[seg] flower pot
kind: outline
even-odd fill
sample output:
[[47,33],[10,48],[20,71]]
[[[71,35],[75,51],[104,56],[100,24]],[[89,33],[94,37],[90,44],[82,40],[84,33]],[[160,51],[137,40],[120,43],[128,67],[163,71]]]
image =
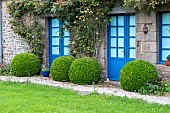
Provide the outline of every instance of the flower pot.
[[166,66],[170,66],[170,61],[168,60],[166,60],[165,63]]
[[42,76],[45,77],[49,77],[50,71],[42,71]]

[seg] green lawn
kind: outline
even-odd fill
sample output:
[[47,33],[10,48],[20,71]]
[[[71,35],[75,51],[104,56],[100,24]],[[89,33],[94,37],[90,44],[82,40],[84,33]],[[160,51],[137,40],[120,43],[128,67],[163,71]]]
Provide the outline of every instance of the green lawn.
[[46,113],[55,113],[53,112],[60,113],[170,113],[170,106],[166,105],[166,106],[155,104],[150,104],[140,100],[134,99],[123,98],[119,97],[102,95],[93,94],[84,96],[78,95],[76,92],[69,90],[59,88],[55,88],[51,87],[32,84],[10,83],[12,82],[0,82],[0,113],[39,113],[43,112]]

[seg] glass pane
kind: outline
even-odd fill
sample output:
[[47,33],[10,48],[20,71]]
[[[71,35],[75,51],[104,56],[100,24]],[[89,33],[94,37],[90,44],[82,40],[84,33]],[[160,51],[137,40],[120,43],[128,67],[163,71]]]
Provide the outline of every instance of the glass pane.
[[64,55],[69,55],[69,48],[68,47],[64,47]]
[[116,36],[116,27],[111,27],[111,36]]
[[130,49],[129,52],[129,58],[136,58],[135,51],[135,49]]
[[118,38],[118,47],[124,47],[124,38]]
[[124,36],[124,27],[118,27],[118,36]]
[[170,38],[162,38],[162,48],[170,48]]
[[130,25],[135,25],[135,16],[130,16]]
[[52,45],[59,45],[59,38],[52,38]]
[[118,16],[118,26],[124,26],[124,16]]
[[64,38],[64,44],[65,46],[69,45],[70,41],[69,42],[70,38]]
[[64,31],[64,36],[70,36],[70,35],[69,31]]
[[168,26],[162,26],[162,36],[170,36],[170,27]]
[[162,24],[170,24],[170,13],[163,13],[162,16]]
[[52,27],[59,27],[59,20],[57,19],[52,19]]
[[124,58],[124,49],[120,48],[118,50],[118,57],[120,58]]
[[59,54],[59,47],[52,47],[52,54]]
[[116,47],[116,38],[111,38],[111,47]]
[[129,41],[130,39],[129,43],[130,41],[129,46],[130,47],[135,47],[135,38],[130,38]]
[[111,48],[111,57],[116,57],[116,52],[117,54],[116,49],[116,48]]
[[136,28],[134,27],[130,27],[130,29],[129,33],[130,31],[129,36],[135,36],[136,32]]
[[116,26],[116,16],[112,16],[111,19],[111,26]]
[[59,36],[59,28],[52,28],[52,36]]
[[162,60],[166,60],[166,57],[170,54],[170,50],[162,50]]

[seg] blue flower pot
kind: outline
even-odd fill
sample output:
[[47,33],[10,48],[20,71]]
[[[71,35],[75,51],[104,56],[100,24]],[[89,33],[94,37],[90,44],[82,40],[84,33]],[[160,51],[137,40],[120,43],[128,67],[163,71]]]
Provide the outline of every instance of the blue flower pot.
[[42,76],[45,77],[49,77],[50,71],[42,71]]

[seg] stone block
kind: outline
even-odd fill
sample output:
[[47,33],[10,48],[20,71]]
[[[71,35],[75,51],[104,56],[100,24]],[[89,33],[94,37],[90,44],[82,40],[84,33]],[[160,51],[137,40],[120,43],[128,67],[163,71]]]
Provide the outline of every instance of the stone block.
[[137,32],[136,35],[136,41],[141,41],[139,42],[145,41],[144,37],[145,37],[143,32]]
[[144,53],[149,53],[150,51],[150,42],[141,42],[141,52]]
[[158,51],[158,47],[159,49],[158,44],[157,42],[150,42],[150,52],[153,53],[157,53]]
[[136,53],[136,59],[138,60],[142,59],[142,53]]
[[137,23],[156,23],[156,12],[155,11],[151,11],[149,15],[144,12],[140,12],[138,16],[139,16],[139,20],[138,18]]
[[101,69],[104,70],[106,69],[106,59],[104,58],[99,58],[99,61],[101,65]]
[[149,56],[148,61],[154,64],[156,64],[158,61],[158,53],[150,53]]
[[142,53],[141,56],[142,54],[141,59],[144,60],[148,61],[154,64],[157,63],[158,59],[157,56],[159,55],[156,53]]
[[155,65],[158,71],[165,72],[170,72],[170,66],[168,66],[161,64],[157,64]]

